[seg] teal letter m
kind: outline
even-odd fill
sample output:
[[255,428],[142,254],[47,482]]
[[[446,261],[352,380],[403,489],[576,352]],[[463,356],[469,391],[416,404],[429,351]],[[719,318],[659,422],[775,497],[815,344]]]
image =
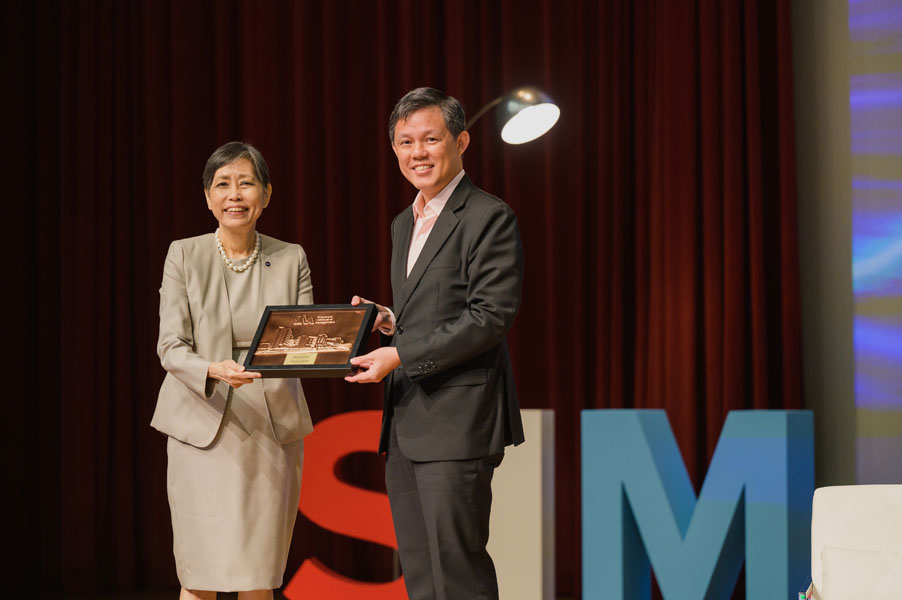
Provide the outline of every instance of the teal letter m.
[[781,600],[793,597],[806,582],[810,568],[810,518],[814,483],[813,450],[813,420],[810,411],[734,411],[729,413],[697,499],[664,410],[586,410],[582,412],[582,473],[583,597],[589,600],[644,600],[650,598],[650,568],[654,572],[665,600],[718,600],[729,598],[745,559],[747,600]]

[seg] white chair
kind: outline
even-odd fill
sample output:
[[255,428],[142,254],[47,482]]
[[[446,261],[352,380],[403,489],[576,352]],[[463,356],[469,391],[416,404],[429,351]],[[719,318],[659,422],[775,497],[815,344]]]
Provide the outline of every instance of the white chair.
[[811,573],[812,580],[811,597],[817,600],[897,600],[902,598],[902,485],[852,485],[817,488],[814,494],[812,510]]

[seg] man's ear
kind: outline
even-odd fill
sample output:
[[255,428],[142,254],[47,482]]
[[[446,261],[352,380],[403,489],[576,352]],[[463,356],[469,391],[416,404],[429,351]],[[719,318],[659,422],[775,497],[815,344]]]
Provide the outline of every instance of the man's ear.
[[264,194],[264,198],[263,207],[266,208],[270,201],[272,193],[272,185],[271,183],[267,185]]
[[462,155],[468,147],[470,140],[469,132],[464,129],[459,135],[456,141],[458,151],[459,155]]

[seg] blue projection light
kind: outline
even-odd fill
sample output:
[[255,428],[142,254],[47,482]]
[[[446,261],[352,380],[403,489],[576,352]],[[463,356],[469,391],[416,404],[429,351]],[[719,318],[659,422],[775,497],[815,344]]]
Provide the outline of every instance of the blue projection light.
[[664,410],[583,410],[581,419],[582,461],[583,597],[616,600],[647,600],[650,596],[650,572],[653,568],[664,599],[671,600],[693,600],[730,597],[744,560],[746,564],[746,597],[750,600],[770,600],[792,597],[809,574],[811,505],[814,488],[813,416],[810,411],[730,411],[697,500]]

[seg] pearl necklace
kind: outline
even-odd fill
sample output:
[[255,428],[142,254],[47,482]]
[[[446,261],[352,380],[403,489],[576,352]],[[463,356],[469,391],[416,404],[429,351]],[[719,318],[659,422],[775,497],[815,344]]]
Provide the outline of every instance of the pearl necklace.
[[255,243],[255,248],[253,252],[243,265],[237,267],[228,256],[223,247],[219,237],[219,229],[218,227],[215,233],[216,246],[226,266],[236,273],[240,273],[245,271],[251,267],[255,262],[259,255],[261,247],[261,238],[259,233],[255,231],[256,242]]

